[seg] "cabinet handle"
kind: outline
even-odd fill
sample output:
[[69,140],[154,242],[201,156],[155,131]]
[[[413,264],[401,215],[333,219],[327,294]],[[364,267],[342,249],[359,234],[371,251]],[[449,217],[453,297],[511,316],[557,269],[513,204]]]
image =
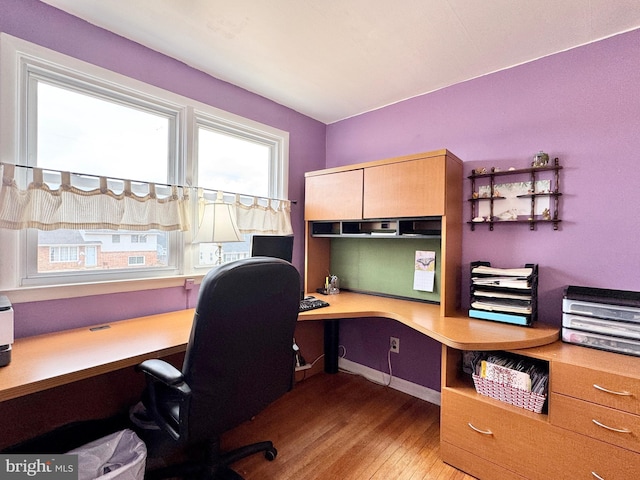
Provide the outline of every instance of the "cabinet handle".
[[592,471],[591,473],[594,478],[598,480],[603,480],[605,479],[594,472]]
[[468,423],[468,426],[473,430],[481,434],[486,435],[493,435],[493,432],[489,430],[482,430],[476,427],[470,423]]
[[593,387],[603,392],[615,395],[624,396],[630,396],[634,395],[630,392],[626,391],[616,391],[610,390],[597,384],[593,384]]
[[628,429],[624,428],[616,428],[608,426],[592,418],[592,422],[600,427],[601,427],[614,432],[621,433],[629,434],[633,432],[632,431]]

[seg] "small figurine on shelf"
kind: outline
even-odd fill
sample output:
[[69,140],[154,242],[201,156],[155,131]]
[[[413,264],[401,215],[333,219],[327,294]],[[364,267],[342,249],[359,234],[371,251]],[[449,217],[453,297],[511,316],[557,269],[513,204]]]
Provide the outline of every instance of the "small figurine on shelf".
[[545,208],[542,213],[542,216],[544,220],[551,220],[551,216],[549,208]]
[[548,165],[549,159],[549,155],[541,150],[536,154],[535,154],[533,159],[532,166],[533,167],[543,167]]

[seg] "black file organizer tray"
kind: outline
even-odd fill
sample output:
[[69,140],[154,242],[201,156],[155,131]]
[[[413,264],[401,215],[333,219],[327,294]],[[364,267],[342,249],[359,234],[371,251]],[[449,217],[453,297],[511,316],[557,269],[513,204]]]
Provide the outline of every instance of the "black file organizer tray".
[[[474,278],[485,278],[489,279],[496,275],[484,274],[474,274],[473,270],[479,266],[491,267],[490,262],[478,261],[470,263],[470,302],[469,317],[526,326],[531,326],[537,319],[537,304],[538,264],[525,264],[524,268],[529,268],[533,271],[526,279],[528,288],[511,288],[507,286],[495,285],[479,285],[474,282]],[[509,298],[502,298],[503,295],[522,296],[527,298],[516,302],[520,304],[530,304],[531,310],[530,314],[513,312],[506,308],[502,309],[501,304],[507,305]],[[491,310],[487,310],[473,307],[474,303],[481,301],[487,302],[489,299],[493,305]],[[477,290],[489,293],[495,293],[497,297],[480,296],[476,294]]]

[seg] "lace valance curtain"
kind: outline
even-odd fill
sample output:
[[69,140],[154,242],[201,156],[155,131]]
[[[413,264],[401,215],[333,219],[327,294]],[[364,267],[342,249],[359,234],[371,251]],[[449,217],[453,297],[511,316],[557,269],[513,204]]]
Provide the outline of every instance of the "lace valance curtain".
[[287,200],[261,199],[255,197],[247,199],[252,202],[248,204],[244,203],[241,195],[236,195],[235,203],[238,227],[241,233],[258,234],[288,235],[293,234],[290,215],[291,202]]
[[[36,228],[42,230],[71,229],[104,229],[140,231],[152,230],[173,231],[189,231],[190,224],[191,201],[197,201],[199,206],[207,203],[201,190],[194,187],[166,186],[75,174],[45,170],[58,178],[57,182],[45,181],[42,168],[30,168],[34,177],[25,188],[20,188],[15,176],[17,165],[0,163],[0,228],[17,230],[28,228]],[[291,234],[290,201],[265,199],[235,195],[235,201],[230,202],[235,210],[239,229],[243,233]]]

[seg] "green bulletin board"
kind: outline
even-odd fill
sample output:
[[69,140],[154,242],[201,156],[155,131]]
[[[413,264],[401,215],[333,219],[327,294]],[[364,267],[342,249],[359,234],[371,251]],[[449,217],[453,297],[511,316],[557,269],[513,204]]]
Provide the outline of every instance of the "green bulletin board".
[[[356,291],[385,294],[396,296],[435,302],[440,302],[440,266],[441,258],[440,239],[410,238],[334,238],[331,243],[331,274],[339,276],[340,288]],[[415,254],[416,250],[434,251],[436,255],[436,263],[434,292],[426,292],[413,289],[415,265]]]

